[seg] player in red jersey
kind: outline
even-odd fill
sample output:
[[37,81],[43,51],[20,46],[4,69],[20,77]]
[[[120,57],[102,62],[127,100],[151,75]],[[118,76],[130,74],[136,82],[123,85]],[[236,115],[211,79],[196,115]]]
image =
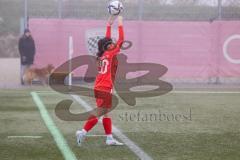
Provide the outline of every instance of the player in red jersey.
[[[112,105],[112,90],[115,78],[115,76],[117,69],[118,62],[116,56],[120,51],[121,46],[124,40],[123,21],[123,20],[122,16],[118,16],[118,24],[119,38],[116,44],[114,44],[111,38],[111,25],[112,25],[115,18],[115,17],[111,16],[109,20],[107,26],[106,37],[98,41],[98,48],[99,52],[97,54],[98,70],[98,74],[95,81],[94,92],[95,90],[96,103],[97,107],[102,107],[105,109],[110,109]],[[109,145],[123,145],[123,144],[114,139],[112,135],[112,123],[111,118],[108,113],[103,116],[103,117],[102,121],[106,136],[107,136],[106,140],[106,144]],[[97,124],[98,120],[99,119],[95,116],[91,116],[85,124],[82,130],[76,132],[77,140],[78,145],[81,145],[81,143],[84,139],[87,133],[88,132]],[[100,97],[105,97],[103,98],[98,98]]]

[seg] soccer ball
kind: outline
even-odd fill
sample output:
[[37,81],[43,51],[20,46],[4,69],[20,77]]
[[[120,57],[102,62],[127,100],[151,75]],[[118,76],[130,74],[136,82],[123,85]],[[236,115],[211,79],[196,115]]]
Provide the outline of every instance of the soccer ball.
[[111,15],[115,15],[115,16],[120,14],[123,10],[123,5],[120,1],[116,0],[111,1],[108,5],[108,11]]

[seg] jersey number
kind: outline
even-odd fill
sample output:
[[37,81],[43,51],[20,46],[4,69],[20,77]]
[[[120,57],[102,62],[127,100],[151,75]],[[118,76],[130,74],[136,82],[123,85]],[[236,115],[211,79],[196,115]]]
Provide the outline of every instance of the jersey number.
[[109,64],[109,61],[106,59],[105,59],[101,61],[100,64],[100,69],[99,73],[102,74],[103,74],[107,73],[107,69]]

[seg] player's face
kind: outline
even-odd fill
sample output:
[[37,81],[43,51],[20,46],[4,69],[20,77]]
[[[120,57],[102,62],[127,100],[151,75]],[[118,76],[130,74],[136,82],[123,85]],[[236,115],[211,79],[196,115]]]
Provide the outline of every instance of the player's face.
[[25,34],[27,37],[31,36],[31,33],[30,32],[26,32]]
[[108,49],[113,49],[114,48],[114,44],[112,42],[110,45],[109,43]]

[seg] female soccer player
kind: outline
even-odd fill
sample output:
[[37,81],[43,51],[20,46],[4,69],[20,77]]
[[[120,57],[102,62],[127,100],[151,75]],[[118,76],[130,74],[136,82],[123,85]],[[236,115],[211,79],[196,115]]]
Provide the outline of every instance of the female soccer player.
[[[112,90],[113,86],[118,63],[117,60],[116,56],[120,51],[121,46],[124,40],[123,21],[123,20],[122,16],[118,16],[118,24],[119,38],[116,44],[113,44],[113,42],[111,38],[111,25],[112,25],[115,18],[116,17],[110,17],[108,21],[106,35],[106,37],[98,41],[98,50],[99,50],[97,54],[98,70],[98,74],[95,81],[94,91],[96,99],[96,103],[97,107],[105,107],[104,109],[110,109],[112,105]],[[123,144],[114,139],[112,135],[112,123],[111,118],[109,114],[105,114],[102,121],[106,136],[107,136],[106,140],[106,144],[109,145],[123,145]],[[98,120],[99,119],[95,116],[91,116],[85,124],[82,130],[80,130],[76,132],[77,140],[78,145],[81,145],[81,143],[84,139],[87,133],[97,124]],[[103,98],[98,98],[100,97],[105,97]]]

